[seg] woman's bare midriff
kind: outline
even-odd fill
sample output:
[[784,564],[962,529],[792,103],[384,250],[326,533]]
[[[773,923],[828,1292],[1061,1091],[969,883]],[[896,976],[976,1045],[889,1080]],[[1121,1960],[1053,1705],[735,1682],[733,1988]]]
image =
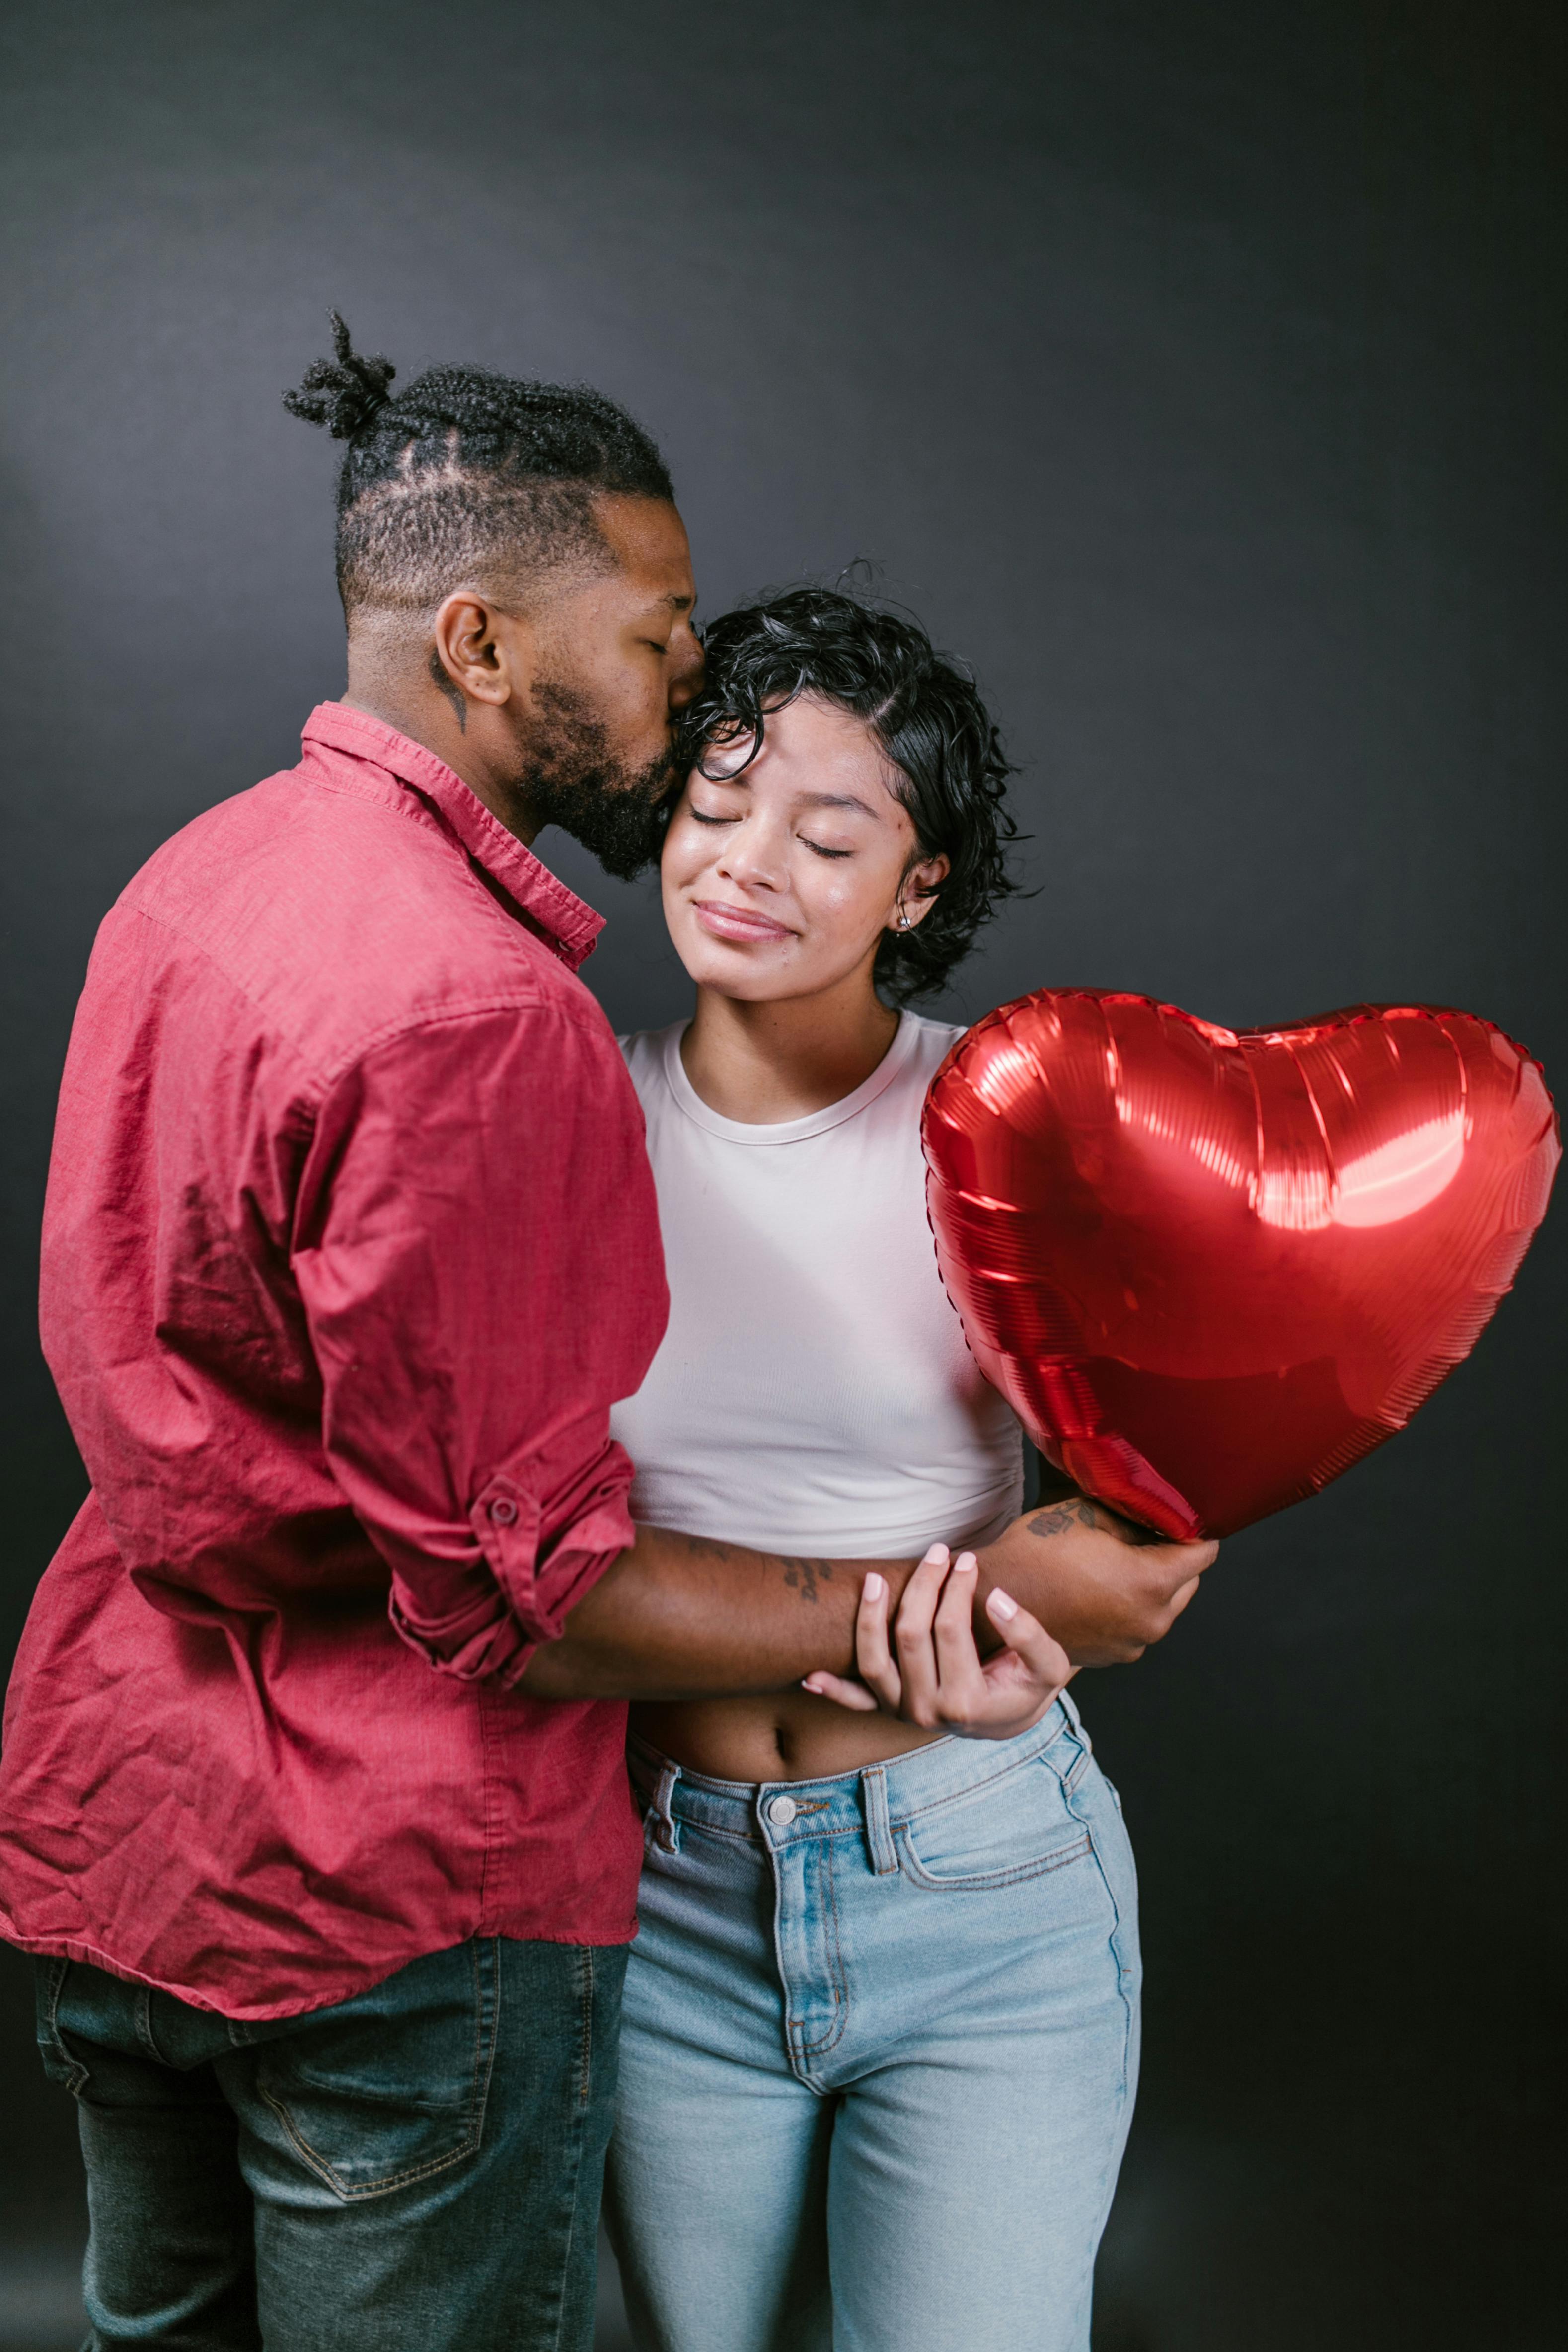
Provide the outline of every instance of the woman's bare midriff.
[[711,1778],[746,1783],[815,1780],[852,1771],[929,1743],[939,1735],[881,1714],[856,1714],[802,1691],[753,1697],[634,1705],[631,1711],[631,1727],[649,1745],[691,1770]]

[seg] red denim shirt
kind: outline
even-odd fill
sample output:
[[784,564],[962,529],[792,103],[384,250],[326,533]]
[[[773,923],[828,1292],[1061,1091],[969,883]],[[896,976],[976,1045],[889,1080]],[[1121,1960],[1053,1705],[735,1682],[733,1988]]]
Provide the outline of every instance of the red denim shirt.
[[100,929],[68,1057],[44,1227],[43,1342],[93,1487],[38,1590],[8,1695],[0,1788],[0,1934],[33,1950],[79,1958],[244,2020],[281,2016],[350,1996],[421,1954],[482,1934],[607,1944],[632,1934],[640,1841],[622,1768],[623,1706],[534,1701],[516,1683],[530,1654],[631,1539],[628,1461],[607,1430],[610,1403],[635,1390],[662,1335],[668,1300],[640,1110],[606,1019],[574,971],[601,925],[434,755],[365,714],[329,703],[306,727],[302,763],[196,819],[141,870]]

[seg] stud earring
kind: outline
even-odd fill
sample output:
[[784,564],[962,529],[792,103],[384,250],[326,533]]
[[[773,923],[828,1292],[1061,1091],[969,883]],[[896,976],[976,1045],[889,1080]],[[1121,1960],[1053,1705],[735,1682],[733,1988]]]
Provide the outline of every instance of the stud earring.
[[912,928],[911,919],[906,912],[901,911],[899,917],[897,928],[902,931],[906,931]]

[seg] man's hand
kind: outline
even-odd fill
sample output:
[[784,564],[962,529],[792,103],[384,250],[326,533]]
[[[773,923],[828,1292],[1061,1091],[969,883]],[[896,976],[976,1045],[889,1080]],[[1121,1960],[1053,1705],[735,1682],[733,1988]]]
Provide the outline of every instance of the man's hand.
[[803,1688],[856,1711],[882,1710],[924,1727],[974,1738],[1006,1739],[1031,1727],[1055,1700],[1071,1675],[1070,1661],[1050,1634],[997,1587],[987,1595],[986,1613],[1007,1644],[982,1664],[974,1634],[977,1561],[973,1552],[962,1552],[952,1563],[946,1545],[933,1545],[904,1589],[894,1629],[895,1664],[888,1642],[889,1588],[885,1578],[874,1570],[864,1577],[856,1628],[858,1682],[819,1671],[804,1679]]
[[980,1591],[999,1584],[1050,1626],[1075,1667],[1131,1662],[1165,1635],[1197,1590],[1199,1577],[1218,1555],[1218,1544],[1163,1542],[1089,1497],[1076,1495],[1027,1513],[979,1555]]

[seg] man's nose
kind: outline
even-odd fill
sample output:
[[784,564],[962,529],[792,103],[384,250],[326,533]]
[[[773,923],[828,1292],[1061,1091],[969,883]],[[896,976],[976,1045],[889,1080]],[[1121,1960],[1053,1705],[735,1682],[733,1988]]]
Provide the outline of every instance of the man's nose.
[[672,666],[668,694],[669,707],[673,712],[682,711],[695,699],[703,685],[705,671],[705,657],[702,643],[693,633],[683,661]]

